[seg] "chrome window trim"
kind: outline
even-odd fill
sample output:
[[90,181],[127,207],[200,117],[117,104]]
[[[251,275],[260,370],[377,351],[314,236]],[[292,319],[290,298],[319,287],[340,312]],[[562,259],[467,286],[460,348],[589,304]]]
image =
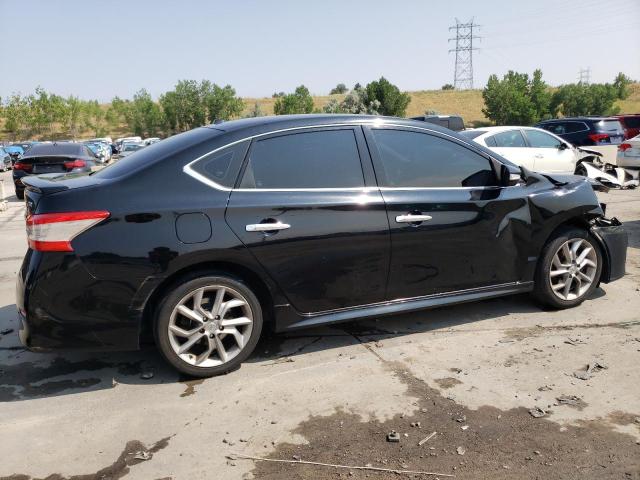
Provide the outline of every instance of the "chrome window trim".
[[[420,130],[451,138],[455,141],[460,141],[460,139],[451,135],[431,129],[418,126],[388,123],[377,120],[355,123],[325,124],[293,127],[248,136],[221,146],[200,156],[186,164],[183,168],[183,172],[195,179],[219,191],[228,192],[236,191],[241,192],[356,192],[367,193],[371,191],[418,190],[468,190],[501,188],[496,186],[480,187],[371,187],[329,188],[300,188],[278,189],[258,189],[228,188],[195,171],[191,166],[201,160],[219,151],[245,141],[274,134],[307,129],[335,127],[359,127],[363,126],[384,127],[397,127]],[[485,152],[477,152],[481,155]],[[500,161],[490,157],[496,161]]]

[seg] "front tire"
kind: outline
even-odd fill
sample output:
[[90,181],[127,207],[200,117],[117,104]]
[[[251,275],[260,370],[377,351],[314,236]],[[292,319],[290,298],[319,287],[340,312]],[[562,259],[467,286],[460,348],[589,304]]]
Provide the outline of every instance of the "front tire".
[[189,279],[175,285],[161,303],[157,312],[154,332],[157,346],[165,359],[175,368],[182,373],[194,377],[208,377],[223,374],[236,369],[253,351],[260,337],[263,322],[262,309],[256,296],[242,280],[230,276],[213,274]]
[[552,308],[563,309],[570,308],[578,305],[588,298],[598,285],[602,269],[603,258],[600,248],[594,237],[586,230],[572,227],[563,229],[551,238],[545,246],[537,268],[533,295],[541,303]]

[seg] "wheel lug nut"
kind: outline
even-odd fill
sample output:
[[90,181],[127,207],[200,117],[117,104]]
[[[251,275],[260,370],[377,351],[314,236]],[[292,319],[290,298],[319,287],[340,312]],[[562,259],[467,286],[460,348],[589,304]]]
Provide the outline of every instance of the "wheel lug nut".
[[212,334],[209,335],[210,338],[214,338],[214,335]]
[[200,333],[204,333],[205,331],[205,329],[200,329]]
[[215,317],[215,320],[219,320],[220,318],[219,314],[218,316],[217,314]]

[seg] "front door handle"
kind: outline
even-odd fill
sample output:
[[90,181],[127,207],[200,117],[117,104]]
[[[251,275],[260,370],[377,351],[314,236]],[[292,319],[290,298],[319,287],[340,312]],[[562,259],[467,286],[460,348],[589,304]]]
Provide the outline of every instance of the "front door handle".
[[544,157],[542,154],[538,154],[534,155],[534,158],[540,159]]
[[428,221],[432,219],[432,217],[428,215],[416,214],[407,214],[405,215],[398,215],[395,219],[397,223],[416,223],[421,222]]
[[286,223],[278,222],[272,223],[266,223],[250,224],[245,226],[246,232],[266,232],[283,230],[288,229],[292,226]]

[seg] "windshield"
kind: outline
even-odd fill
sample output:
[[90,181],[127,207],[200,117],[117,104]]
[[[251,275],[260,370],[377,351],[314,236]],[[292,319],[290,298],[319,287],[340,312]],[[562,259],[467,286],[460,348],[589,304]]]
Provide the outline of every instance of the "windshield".
[[487,132],[485,131],[487,130],[467,130],[458,132],[461,135],[469,139],[473,139]]

